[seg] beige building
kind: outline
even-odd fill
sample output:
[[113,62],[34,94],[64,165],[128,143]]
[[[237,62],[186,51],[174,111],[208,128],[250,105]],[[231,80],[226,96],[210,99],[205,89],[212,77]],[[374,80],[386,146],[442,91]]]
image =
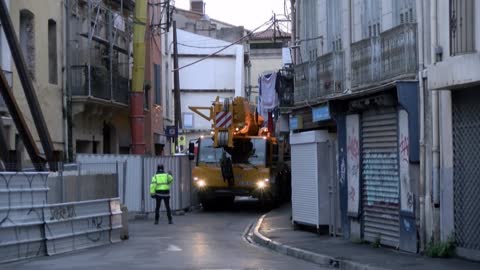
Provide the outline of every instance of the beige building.
[[247,79],[250,83],[247,86],[247,92],[250,92],[250,100],[256,104],[257,104],[259,92],[259,85],[258,81],[259,77],[266,72],[270,72],[277,71],[283,67],[282,53],[282,49],[291,38],[289,33],[274,31],[270,29],[254,34],[250,41],[250,60],[251,70],[250,74],[247,74]]
[[68,8],[69,12],[67,20],[69,40],[67,47],[68,88],[72,95],[71,104],[67,109],[71,109],[71,145],[73,153],[114,154],[129,154],[131,143],[129,96],[132,60],[131,56],[132,24],[131,17],[133,13],[134,5],[133,1],[96,1],[70,0]]
[[[60,0],[36,1],[30,0],[5,1],[10,9],[10,15],[20,43],[35,89],[55,150],[65,152],[65,124],[63,110],[63,95],[64,83],[62,70],[63,64],[63,35],[62,26],[64,22],[62,18],[64,3]],[[41,152],[42,148],[25,95],[9,50],[5,37],[2,36],[2,69],[13,72],[7,73],[7,77],[12,76],[13,91],[28,126]],[[7,138],[11,149],[20,150],[24,160],[29,158],[23,149],[13,123],[5,109],[3,109],[3,117],[6,127]]]

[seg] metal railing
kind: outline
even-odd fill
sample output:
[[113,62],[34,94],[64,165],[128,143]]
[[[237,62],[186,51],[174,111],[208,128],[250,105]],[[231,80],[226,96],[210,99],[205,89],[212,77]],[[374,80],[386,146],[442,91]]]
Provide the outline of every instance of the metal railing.
[[[126,12],[119,10],[107,1],[79,0],[72,0],[69,4],[69,9],[72,15],[68,21],[70,32],[68,51],[70,62],[69,81],[73,96],[91,97],[124,104],[128,104],[128,100],[130,84],[130,46],[132,38],[133,21]],[[92,23],[84,23],[86,21]]]
[[403,24],[380,34],[381,39],[382,71],[383,79],[387,79],[394,78],[400,75],[415,73],[417,70],[418,63],[417,48],[417,39],[416,24],[411,23],[409,24]]
[[308,82],[310,80],[308,79],[309,75],[307,71],[309,66],[309,62],[307,62],[300,64],[296,65],[294,71],[295,75],[294,84],[294,102],[296,103],[301,102],[309,98],[309,84]]
[[[11,89],[13,86],[13,73],[10,71],[3,70],[5,76],[8,84],[10,87]],[[8,110],[6,106],[5,102],[2,96],[0,96],[0,112],[7,112]]]
[[288,66],[286,67],[280,71],[280,78],[278,81],[277,90],[278,88],[279,106],[281,108],[286,108],[290,107],[294,105],[294,71],[293,66]]
[[333,52],[320,56],[314,61],[310,61],[295,66],[295,80],[294,103],[297,104],[308,101],[314,101],[333,94],[342,92],[345,87],[345,75],[344,51],[339,51],[337,52]]
[[380,37],[372,37],[374,38],[365,39],[358,42],[352,44],[351,49],[351,54],[352,62],[351,66],[352,70],[352,88],[373,83],[381,79],[381,62]]
[[417,69],[418,58],[417,53],[417,35],[415,23],[403,24],[381,33],[379,37],[373,37],[353,43],[351,47],[352,67],[352,89],[357,89],[404,75],[408,75],[415,76]]
[[318,84],[317,89],[319,90],[313,98],[317,98],[322,97],[336,93],[340,93],[343,91],[345,78],[344,73],[345,66],[344,63],[344,52],[340,51],[341,52],[334,52],[326,54],[318,58],[316,62],[317,64],[317,82]]
[[[129,86],[130,84],[129,79],[117,74],[112,74],[112,79],[110,82],[109,72],[105,69],[101,67],[91,66],[91,76],[90,81],[91,89],[89,92],[88,86],[89,82],[88,77],[88,66],[82,65],[84,66],[72,66],[70,70],[71,71],[72,93],[73,96],[82,96],[86,97],[89,96],[110,101],[112,101],[124,104],[128,104],[129,96]],[[110,85],[112,85],[112,90],[110,86]]]

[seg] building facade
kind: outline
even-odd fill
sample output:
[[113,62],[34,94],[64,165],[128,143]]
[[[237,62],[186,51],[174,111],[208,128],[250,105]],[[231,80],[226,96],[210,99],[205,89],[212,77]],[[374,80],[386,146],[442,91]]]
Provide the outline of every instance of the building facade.
[[[181,113],[182,125],[179,129],[179,133],[184,135],[182,142],[187,142],[192,139],[197,139],[202,135],[210,134],[211,124],[190,110],[187,106],[210,106],[217,96],[224,98],[230,98],[236,96],[246,96],[245,89],[245,82],[248,71],[248,48],[246,40],[230,47],[214,56],[208,58],[185,68],[183,66],[202,59],[226,46],[241,39],[247,32],[243,27],[239,27],[210,18],[205,12],[204,0],[190,0],[191,6],[190,10],[176,9],[172,11],[172,20],[176,21],[180,72],[180,85]],[[162,72],[164,80],[162,87],[164,127],[174,126],[174,107],[175,103],[173,89],[173,41],[172,28],[162,36]],[[170,150],[173,140],[169,140],[166,144]]]
[[474,1],[452,0],[437,1],[421,0],[383,1],[372,0],[314,1],[301,0],[296,3],[297,25],[294,106],[290,113],[290,128],[293,133],[323,128],[336,135],[338,171],[337,175],[342,233],[345,238],[366,240],[412,252],[425,251],[430,243],[455,243],[457,255],[478,260],[480,248],[480,223],[477,192],[480,187],[477,180],[479,173],[477,148],[479,120],[478,107],[479,63],[480,21],[473,19],[480,14],[480,6]]
[[[334,188],[339,194],[339,211],[342,235],[348,239],[360,239],[412,252],[418,252],[417,232],[419,221],[419,198],[417,186],[419,182],[418,105],[418,82],[417,78],[418,62],[416,8],[415,1],[406,0],[398,1],[358,0],[318,1],[296,0],[296,52],[294,106],[290,114],[290,131],[296,133],[311,130],[326,130],[333,135],[329,143],[338,149],[336,154],[324,153],[337,161],[337,180]],[[295,170],[291,178],[295,180]]]
[[[65,152],[67,148],[65,135],[66,123],[63,112],[65,105],[64,101],[65,93],[65,82],[63,78],[64,43],[63,26],[64,20],[63,13],[64,1],[49,1],[45,3],[31,0],[22,0],[18,1],[6,1],[9,6],[10,16],[25,59],[29,75],[32,80],[41,109],[50,134],[55,151]],[[5,37],[2,32],[1,42],[2,50],[2,69],[7,70],[7,80],[11,81],[13,92],[17,102],[33,137],[41,153],[43,152],[39,137],[15,66]],[[20,139],[13,123],[5,110],[4,120],[9,148],[19,152],[28,167],[28,156],[24,150]]]
[[149,86],[145,90],[145,109],[145,132],[146,154],[151,155],[163,155],[167,141],[164,133],[163,112],[162,102],[164,98],[162,94],[162,84],[164,79],[162,71],[162,45],[161,33],[164,28],[159,24],[160,20],[158,19],[159,15],[165,12],[166,7],[161,4],[166,1],[158,0],[150,0],[148,7],[148,21],[151,24],[147,24],[145,38],[146,53],[145,68],[145,80]]
[[268,30],[258,32],[251,37],[249,41],[250,55],[250,74],[247,74],[247,92],[250,97],[250,101],[254,104],[258,104],[259,86],[258,79],[264,74],[270,72],[276,72],[284,67],[284,48],[289,52],[287,48],[288,44],[287,44],[291,39],[291,35],[282,31],[267,29]]
[[480,121],[478,104],[480,100],[480,93],[478,89],[480,81],[480,53],[480,21],[474,18],[480,16],[480,4],[476,1],[445,0],[441,1],[418,1],[419,13],[419,32],[423,38],[423,43],[420,47],[420,57],[422,82],[421,86],[423,101],[420,105],[423,116],[422,120],[424,126],[421,141],[424,145],[422,151],[425,162],[422,169],[425,173],[425,196],[426,214],[425,221],[427,241],[431,239],[438,242],[455,241],[457,254],[472,259],[479,260],[480,256],[480,201],[478,195],[480,184],[477,179],[480,174],[478,163],[479,127]]
[[[202,135],[209,135],[212,128],[212,123],[204,119],[189,109],[190,106],[210,107],[218,95],[221,99],[228,98],[232,99],[236,96],[245,96],[244,91],[245,87],[244,76],[244,53],[242,45],[234,45],[219,53],[214,56],[190,66],[186,66],[199,60],[222,47],[230,45],[230,43],[220,40],[209,38],[181,30],[177,30],[178,41],[179,67],[185,67],[180,70],[180,85],[181,107],[183,130],[188,141],[191,139],[197,139]],[[197,45],[197,40],[201,40],[201,45]]]
[[68,42],[67,79],[71,97],[71,141],[73,153],[108,153],[115,154],[120,153],[129,154],[131,141],[129,118],[129,96],[131,73],[131,57],[132,23],[130,18],[133,13],[134,4],[130,1],[113,1],[109,3],[102,1],[87,1],[78,0],[69,2],[67,30]]

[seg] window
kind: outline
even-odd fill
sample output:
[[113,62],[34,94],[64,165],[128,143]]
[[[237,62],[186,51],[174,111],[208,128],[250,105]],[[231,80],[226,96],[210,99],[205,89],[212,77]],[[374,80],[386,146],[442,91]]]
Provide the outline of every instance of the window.
[[450,0],[450,51],[451,55],[456,55],[473,52],[475,51],[474,34],[474,0]]
[[154,80],[155,98],[155,104],[160,105],[162,104],[161,95],[161,65],[157,64],[154,64]]
[[395,25],[398,25],[410,23],[414,23],[416,22],[416,18],[415,5],[416,5],[415,0],[395,0],[394,3],[395,21]]
[[34,21],[34,17],[33,13],[24,9],[20,11],[20,45],[23,53],[27,68],[29,74],[32,79],[35,80],[35,36]]
[[55,21],[51,19],[48,22],[48,46],[49,68],[49,83],[52,84],[58,84],[58,77],[57,54],[57,25]]
[[199,149],[198,162],[201,163],[215,163],[219,162],[220,159],[222,154],[222,148],[214,148],[213,145],[213,140],[210,138],[203,138],[199,140]]
[[341,6],[342,1],[327,1],[327,37],[329,44],[328,51],[339,51],[343,49],[342,40],[343,29],[342,20],[342,4]]
[[380,27],[381,17],[381,0],[363,0],[362,13],[363,13],[362,20],[362,32],[363,38],[369,38],[379,36],[381,31],[381,25]]
[[186,129],[190,129],[194,128],[194,117],[193,113],[186,112],[184,113],[183,114],[183,119],[182,124],[183,122],[183,128]]
[[233,165],[234,164],[250,164],[255,166],[261,165],[265,165],[266,161],[267,150],[266,145],[266,140],[262,138],[239,138],[234,140],[234,148],[226,151],[231,155]]
[[[233,164],[248,164],[254,166],[265,166],[267,154],[266,140],[262,138],[241,138],[234,141],[235,147],[232,149],[227,150],[226,155],[231,158]],[[214,148],[212,138],[203,138],[199,140],[199,146],[198,163],[219,163],[223,152],[223,148]]]
[[308,0],[310,1],[303,1],[297,17],[299,23],[300,29],[300,34],[299,32],[300,39],[304,39],[307,41],[301,42],[300,58],[303,62],[315,60],[315,59],[318,54],[318,49],[320,46],[319,32],[318,25],[318,13],[317,1]]

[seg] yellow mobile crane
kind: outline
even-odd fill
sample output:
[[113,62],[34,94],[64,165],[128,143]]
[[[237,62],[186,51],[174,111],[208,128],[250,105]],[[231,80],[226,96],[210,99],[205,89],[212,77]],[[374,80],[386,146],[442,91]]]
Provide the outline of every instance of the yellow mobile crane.
[[195,148],[194,142],[189,145],[191,160],[195,159],[195,165],[192,172],[192,176],[199,193],[199,199],[205,209],[211,208],[218,204],[233,203],[235,196],[251,196],[259,199],[264,202],[275,204],[290,198],[290,166],[285,154],[287,145],[278,141],[266,128],[262,128],[264,119],[251,109],[250,104],[242,97],[236,97],[232,99],[225,99],[222,103],[217,96],[211,107],[188,107],[196,113],[213,124],[211,136],[203,136],[198,139],[196,155],[192,154]]

